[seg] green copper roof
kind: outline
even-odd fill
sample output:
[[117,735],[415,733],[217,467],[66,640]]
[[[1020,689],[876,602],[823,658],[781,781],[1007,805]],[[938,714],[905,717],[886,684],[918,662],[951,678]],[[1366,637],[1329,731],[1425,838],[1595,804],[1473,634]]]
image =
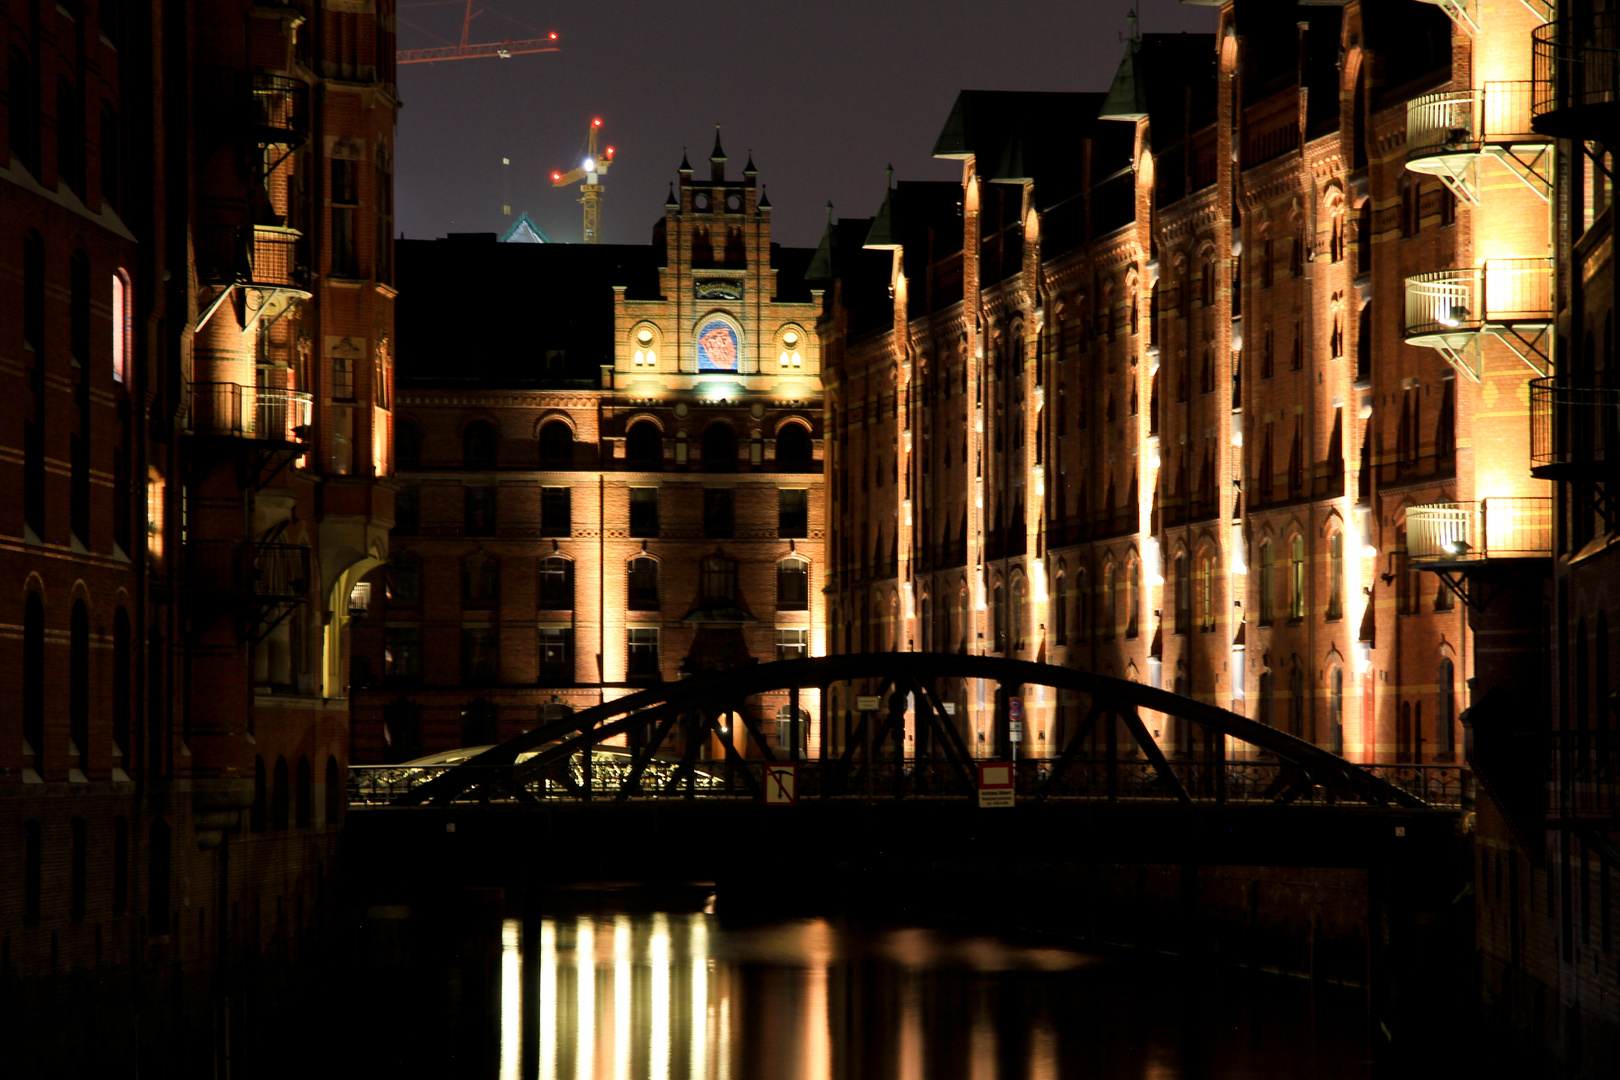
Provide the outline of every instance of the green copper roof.
[[1098,114],[1100,119],[1110,120],[1135,121],[1145,118],[1149,113],[1144,83],[1137,70],[1137,57],[1140,47],[1140,41],[1132,40],[1128,42],[1127,51]]

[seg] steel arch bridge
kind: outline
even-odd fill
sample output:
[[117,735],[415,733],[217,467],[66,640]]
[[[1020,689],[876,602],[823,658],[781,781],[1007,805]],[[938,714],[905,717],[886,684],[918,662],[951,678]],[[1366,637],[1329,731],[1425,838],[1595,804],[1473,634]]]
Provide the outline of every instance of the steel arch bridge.
[[[654,686],[545,724],[459,763],[436,768],[354,767],[351,785],[355,803],[412,806],[566,801],[761,797],[768,764],[795,761],[798,799],[965,797],[977,791],[975,756],[935,689],[940,679],[984,680],[997,685],[998,749],[1006,749],[1006,698],[1025,685],[1070,693],[1081,717],[1055,757],[1020,760],[1014,776],[1019,794],[1038,799],[1152,800],[1164,802],[1331,803],[1412,809],[1456,801],[1457,769],[1429,772],[1414,766],[1360,766],[1304,740],[1227,710],[1149,686],[1073,668],[985,656],[900,652],[825,656],[742,667]],[[831,687],[845,682],[886,700],[877,713],[861,713],[837,739],[829,704]],[[1144,710],[1176,718],[1200,734],[1172,761],[1141,719]],[[787,746],[767,738],[750,700],[788,695]],[[800,753],[801,691],[820,690],[820,741],[813,758]],[[737,749],[738,733],[754,746],[757,757]],[[908,710],[914,735],[910,749],[904,740]],[[744,730],[733,733],[726,725],[734,717]]]

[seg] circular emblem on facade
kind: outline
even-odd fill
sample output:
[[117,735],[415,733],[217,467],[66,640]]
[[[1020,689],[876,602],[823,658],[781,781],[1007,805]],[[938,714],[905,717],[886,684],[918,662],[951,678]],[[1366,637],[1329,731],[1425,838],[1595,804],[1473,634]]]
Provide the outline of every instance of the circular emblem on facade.
[[740,352],[740,339],[737,331],[730,323],[718,318],[712,318],[701,324],[696,334],[698,371],[736,372],[739,368]]

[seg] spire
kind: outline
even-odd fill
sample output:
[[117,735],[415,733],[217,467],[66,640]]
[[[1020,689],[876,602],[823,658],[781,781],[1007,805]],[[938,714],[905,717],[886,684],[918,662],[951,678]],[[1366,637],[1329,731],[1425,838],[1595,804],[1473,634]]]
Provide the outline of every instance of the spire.
[[665,205],[668,208],[676,208],[679,204],[673,189],[673,185],[671,183]]
[[1140,36],[1138,22],[1138,14],[1134,3],[1128,13],[1127,19],[1128,29],[1127,35],[1129,40],[1134,41],[1140,41]]
[[756,176],[758,171],[753,162],[750,148],[748,152],[747,162],[744,167],[744,173],[745,177]]
[[763,210],[768,210],[772,207],[768,197],[768,188],[762,185],[760,198],[757,204],[758,209]]
[[684,176],[689,176],[693,169],[688,159],[686,147],[683,147],[683,155],[678,170]]
[[727,159],[721,143],[720,126],[716,124],[716,136],[714,146],[710,156],[711,168],[711,179],[717,183],[725,180],[725,166]]
[[893,188],[893,182],[894,168],[891,163],[886,168],[886,190]]
[[834,204],[830,199],[826,204],[826,209],[827,223],[829,226],[833,223],[834,217]]

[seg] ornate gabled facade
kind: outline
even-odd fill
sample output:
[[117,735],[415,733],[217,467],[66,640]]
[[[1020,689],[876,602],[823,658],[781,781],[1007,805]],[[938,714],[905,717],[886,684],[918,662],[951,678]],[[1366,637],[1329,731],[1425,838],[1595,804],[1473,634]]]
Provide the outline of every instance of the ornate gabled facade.
[[[394,565],[374,578],[374,604],[355,648],[367,675],[357,690],[356,752],[369,760],[397,760],[508,737],[546,718],[690,673],[821,652],[823,640],[824,527],[819,346],[814,334],[816,304],[803,279],[809,253],[771,244],[771,212],[751,161],[731,180],[717,134],[708,179],[698,179],[684,159],[650,247],[502,245],[476,236],[401,245],[406,284],[446,303],[404,316],[400,436],[403,515],[394,532]],[[487,313],[469,341],[462,316],[470,309]],[[479,292],[462,302],[455,283],[478,283]],[[494,268],[511,293],[486,288]],[[774,713],[755,719],[771,730]]]

